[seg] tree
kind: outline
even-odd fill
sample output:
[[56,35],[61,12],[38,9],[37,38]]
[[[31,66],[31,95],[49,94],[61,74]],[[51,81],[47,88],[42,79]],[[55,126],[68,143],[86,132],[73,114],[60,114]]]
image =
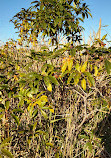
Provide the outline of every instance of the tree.
[[84,22],[85,17],[91,16],[90,10],[86,4],[86,3],[81,2],[84,0],[40,0],[38,1],[34,1],[31,3],[32,5],[31,7],[26,10],[27,9],[22,8],[22,10],[13,17],[11,21],[14,23],[16,29],[17,27],[19,34],[23,41],[23,39],[29,38],[29,42],[30,41],[35,38],[39,36],[37,35],[42,35],[43,39],[45,37],[49,37],[51,40],[53,45],[55,41],[56,45],[59,41],[58,42],[58,37],[61,33],[64,36],[66,36],[68,41],[80,41],[80,33],[83,29],[83,27],[79,25],[81,21]]

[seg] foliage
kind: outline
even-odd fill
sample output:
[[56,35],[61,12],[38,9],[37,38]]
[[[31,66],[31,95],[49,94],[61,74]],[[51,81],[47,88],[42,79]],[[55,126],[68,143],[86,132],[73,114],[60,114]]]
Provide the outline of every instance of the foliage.
[[[90,47],[87,45],[78,45],[73,46],[72,42],[79,40],[78,35],[82,29],[79,25],[79,21],[84,21],[85,16],[91,15],[86,4],[78,0],[50,0],[41,0],[32,2],[33,6],[27,10],[23,9],[18,13],[14,17],[12,20],[16,29],[17,27],[21,38],[17,42],[12,40],[6,43],[2,49],[0,49],[0,127],[0,154],[3,156],[19,158],[17,157],[59,158],[69,157],[88,158],[101,156],[104,147],[104,133],[101,135],[101,130],[103,126],[99,128],[98,124],[106,119],[108,114],[110,116],[111,104],[111,48],[106,48],[103,42],[107,35],[103,36],[101,40],[96,39],[95,43]],[[50,50],[48,45],[42,46],[37,50],[37,38],[41,32],[43,37],[48,36],[50,39],[49,44],[56,42],[57,46],[53,51]],[[59,42],[58,37],[59,33],[66,37],[71,41],[66,44],[62,44],[58,47]],[[35,49],[30,48],[30,42],[32,43]],[[22,46],[25,40],[27,48]],[[96,48],[95,44],[99,42],[100,46]]]
[[17,27],[19,34],[22,39],[22,40],[28,38],[30,42],[33,42],[37,40],[36,37],[38,37],[38,35],[42,33],[42,37],[46,37],[46,36],[51,38],[49,42],[50,43],[54,44],[55,41],[57,45],[58,43],[59,34],[63,34],[62,35],[67,37],[68,41],[71,39],[73,41],[80,41],[80,32],[84,29],[80,25],[81,20],[83,22],[86,16],[88,19],[88,15],[92,16],[91,15],[90,11],[87,5],[80,0],[47,0],[49,1],[43,0],[39,0],[41,1],[33,1],[32,4],[35,4],[28,9],[27,10],[23,8],[22,9],[20,12],[15,15],[11,21],[14,23],[16,29]]
[[[7,48],[6,46],[0,50],[1,59],[0,64],[0,109],[1,131],[1,141],[9,140],[11,137],[10,146],[10,150],[5,148],[1,149],[2,153],[10,157],[13,155],[18,158],[21,154],[24,157],[65,157],[66,155],[70,157],[95,157],[100,154],[102,148],[101,139],[95,135],[95,129],[97,128],[97,124],[110,113],[110,100],[111,78],[111,62],[110,60],[111,52],[110,48],[106,48],[86,47],[86,45],[80,45],[70,49],[70,44],[63,45],[59,50],[55,49],[52,53],[47,47],[41,48],[39,52],[32,50],[31,51],[24,49],[22,52],[15,47],[13,49],[9,43]],[[23,55],[27,54],[27,56]]]

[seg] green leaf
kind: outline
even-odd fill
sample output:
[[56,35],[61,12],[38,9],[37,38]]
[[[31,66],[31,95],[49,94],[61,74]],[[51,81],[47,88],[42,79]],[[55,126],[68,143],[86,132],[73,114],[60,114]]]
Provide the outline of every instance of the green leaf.
[[51,92],[52,90],[52,86],[48,77],[46,76],[44,76],[44,81],[47,88],[47,90]]
[[54,76],[49,75],[48,78],[49,76],[50,81],[56,85],[60,85],[59,84],[57,80]]
[[6,101],[5,104],[6,109],[8,110],[9,108],[10,102],[8,101]]
[[59,156],[59,152],[56,152],[55,154],[55,158],[61,158]]
[[32,92],[30,90],[27,94],[27,95],[29,98],[33,98]]
[[86,140],[90,138],[89,137],[85,135],[79,135],[79,137]]
[[20,122],[19,123],[19,119],[16,115],[12,114],[11,115],[14,119],[18,126],[19,126]]
[[78,73],[78,74],[75,75],[74,80],[74,84],[77,85],[81,76],[82,75]]
[[46,133],[44,131],[38,130],[35,132],[41,134],[46,135]]
[[49,146],[54,148],[54,145],[51,143],[46,143],[46,146]]
[[0,116],[0,120],[3,118],[4,114],[1,114]]
[[13,156],[11,152],[9,150],[5,149],[1,149],[2,154],[10,158],[13,158]]
[[37,124],[37,122],[35,122],[33,126],[33,131],[35,131]]
[[11,137],[4,139],[1,144],[0,147],[6,143],[8,143],[11,139]]
[[41,69],[42,72],[40,73],[44,76],[48,76],[47,72],[46,74],[47,64],[44,64]]
[[53,123],[59,121],[63,119],[64,119],[66,118],[62,118],[60,119],[55,119],[50,121],[50,123]]
[[37,116],[38,110],[37,108],[33,113],[32,116],[32,118],[35,118]]
[[19,108],[18,109],[14,109],[13,112],[17,112],[24,113],[24,111]]
[[46,111],[45,113],[42,109],[41,112],[41,113],[45,119],[48,119],[48,115],[47,117]]
[[73,77],[74,79],[75,73],[70,73],[70,76],[68,77],[67,84],[71,84],[70,83],[72,79]]
[[92,152],[93,147],[91,143],[92,142],[87,142],[85,146],[85,147],[89,149],[90,152]]
[[108,74],[110,74],[111,68],[111,62],[109,62],[106,58],[105,63],[105,67]]
[[93,77],[90,72],[84,72],[84,73],[87,77],[92,86],[95,86],[95,81]]

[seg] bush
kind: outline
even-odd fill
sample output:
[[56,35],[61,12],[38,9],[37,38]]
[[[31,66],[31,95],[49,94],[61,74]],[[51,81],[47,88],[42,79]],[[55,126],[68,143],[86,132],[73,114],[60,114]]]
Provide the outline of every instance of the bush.
[[[10,47],[1,49],[0,52],[1,59],[0,66],[0,101],[1,101],[0,105],[1,135],[1,141],[6,143],[8,147],[3,146],[1,149],[1,153],[10,157],[12,157],[12,153],[15,157],[89,157],[94,157],[99,156],[104,147],[103,140],[100,136],[98,124],[110,114],[110,105],[111,73],[111,64],[110,59],[111,55],[110,48],[104,48],[88,47],[81,45],[71,48],[70,43],[63,46],[59,49],[55,49],[51,52],[47,47],[41,48],[39,52],[32,50],[30,51],[22,50],[22,54],[16,47],[13,51],[10,51]],[[27,56],[23,55],[27,52]]]

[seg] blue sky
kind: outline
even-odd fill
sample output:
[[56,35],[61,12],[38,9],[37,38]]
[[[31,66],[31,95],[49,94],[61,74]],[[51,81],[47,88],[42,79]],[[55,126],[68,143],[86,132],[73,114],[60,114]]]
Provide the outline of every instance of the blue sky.
[[85,32],[84,33],[87,40],[87,36],[89,36],[91,30],[92,34],[94,29],[95,33],[96,32],[98,31],[100,18],[101,18],[101,22],[102,26],[109,25],[106,27],[102,27],[101,30],[102,28],[101,33],[101,38],[104,35],[108,33],[107,38],[110,42],[111,38],[111,0],[85,0],[84,2],[89,5],[89,8],[91,11],[93,18],[90,18],[90,17],[87,19],[85,19],[83,26],[85,28]]
[[17,37],[16,33],[15,35],[16,29],[15,31],[13,23],[9,22],[12,17],[22,9],[20,8],[24,8],[26,9],[30,7],[30,3],[33,1],[29,0],[0,0],[0,40],[4,42],[5,41],[6,41],[10,38],[16,39]]
[[[84,21],[83,26],[85,29],[84,34],[86,42],[91,30],[92,33],[94,31],[92,30],[97,31],[99,26],[99,21],[101,17],[102,21],[102,25],[109,25],[108,27],[102,28],[106,30],[102,30],[102,35],[106,34],[106,31],[110,34],[107,36],[108,40],[111,40],[111,16],[110,18],[111,12],[111,0],[84,0],[85,3],[89,5],[89,8],[91,11],[93,18],[90,18],[90,17]],[[23,8],[27,9],[32,1],[33,0],[1,0],[0,5],[0,40],[4,42],[5,41],[6,41],[10,38],[15,39],[17,38],[16,29],[15,31],[13,23],[9,22],[10,19]]]

